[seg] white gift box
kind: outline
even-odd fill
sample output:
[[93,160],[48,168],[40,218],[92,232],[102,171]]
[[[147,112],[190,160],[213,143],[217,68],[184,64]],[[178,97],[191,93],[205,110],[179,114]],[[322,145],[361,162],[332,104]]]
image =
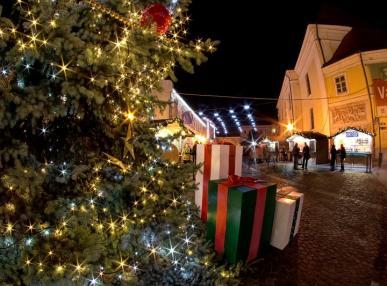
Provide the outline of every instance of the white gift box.
[[[196,164],[202,164],[200,169],[196,174],[195,180],[198,185],[198,188],[195,193],[195,203],[199,208],[202,211],[204,184],[208,184],[208,180],[226,179],[230,175],[235,175],[242,176],[242,160],[243,146],[221,145],[216,144],[208,145],[199,144],[196,148]],[[230,148],[235,148],[235,158],[230,158]],[[234,172],[232,172],[232,164],[234,167]],[[207,147],[207,153],[204,151]]]
[[[272,246],[282,250],[288,245],[289,241],[295,237],[299,230],[302,209],[304,196],[302,193],[295,192],[291,192],[284,197],[277,198],[273,226],[271,241]],[[297,199],[298,201],[298,207],[297,204]]]
[[288,195],[291,197],[295,198],[299,198],[299,205],[297,210],[297,214],[295,228],[293,232],[293,237],[295,237],[299,230],[299,225],[300,227],[302,209],[303,208],[304,194],[302,193],[296,192],[292,192]]

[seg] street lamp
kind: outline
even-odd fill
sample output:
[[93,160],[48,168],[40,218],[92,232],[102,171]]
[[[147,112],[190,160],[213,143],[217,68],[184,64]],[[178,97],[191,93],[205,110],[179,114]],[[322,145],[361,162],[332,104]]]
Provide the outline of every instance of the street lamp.
[[294,130],[294,126],[293,123],[288,123],[286,127],[288,132],[292,132]]

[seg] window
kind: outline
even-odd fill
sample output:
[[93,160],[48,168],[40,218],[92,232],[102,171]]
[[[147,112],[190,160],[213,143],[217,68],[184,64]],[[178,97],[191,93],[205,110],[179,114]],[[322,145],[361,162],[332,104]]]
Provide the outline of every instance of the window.
[[336,91],[338,95],[339,94],[346,93],[347,91],[347,89],[346,78],[344,74],[343,74],[336,77],[335,78]]
[[315,128],[314,121],[314,115],[313,108],[311,108],[310,111],[310,115],[311,125],[311,129],[314,129]]
[[311,87],[309,77],[307,73],[306,75],[306,80],[307,92],[308,96],[311,95]]

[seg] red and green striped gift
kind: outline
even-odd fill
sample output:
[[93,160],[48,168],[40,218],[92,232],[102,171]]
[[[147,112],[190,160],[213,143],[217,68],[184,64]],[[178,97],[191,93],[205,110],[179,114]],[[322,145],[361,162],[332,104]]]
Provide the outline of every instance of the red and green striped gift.
[[254,259],[258,256],[258,251],[262,245],[267,246],[267,236],[270,243],[271,231],[270,221],[272,225],[274,214],[276,185],[256,183],[254,178],[245,178],[237,176],[229,176],[228,180],[215,180],[209,182],[208,195],[207,239],[215,242],[215,250],[220,255],[225,254],[225,258],[231,263],[235,263],[238,260],[245,260],[250,261]]

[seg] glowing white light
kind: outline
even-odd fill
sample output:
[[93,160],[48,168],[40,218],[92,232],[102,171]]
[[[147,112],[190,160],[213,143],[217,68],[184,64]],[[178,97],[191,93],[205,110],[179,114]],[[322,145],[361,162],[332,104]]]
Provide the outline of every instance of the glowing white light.
[[231,109],[230,108],[229,113],[233,114],[234,112],[235,111]]
[[95,286],[95,285],[99,285],[99,281],[96,277],[95,279],[93,275],[91,279],[88,279],[86,280],[90,282],[90,285]]
[[192,112],[193,116],[197,119],[202,126],[206,127],[206,124],[193,110],[184,100],[176,91],[176,90],[173,89],[172,92],[172,96],[176,97],[181,104],[187,109]]
[[17,79],[17,84],[19,88],[24,88],[25,86],[24,80],[20,79],[18,81]]
[[203,112],[201,112],[197,113],[201,116],[203,115]]
[[244,108],[246,110],[250,109],[250,106],[248,105],[244,105],[243,109]]
[[45,135],[48,131],[46,127],[42,127],[41,129],[41,133],[39,133]]
[[236,116],[234,115],[230,116],[233,118],[236,118]]
[[31,245],[32,241],[33,241],[32,238],[28,238],[26,241],[26,245],[28,246]]
[[214,113],[214,116],[217,117],[219,116],[219,113]]

